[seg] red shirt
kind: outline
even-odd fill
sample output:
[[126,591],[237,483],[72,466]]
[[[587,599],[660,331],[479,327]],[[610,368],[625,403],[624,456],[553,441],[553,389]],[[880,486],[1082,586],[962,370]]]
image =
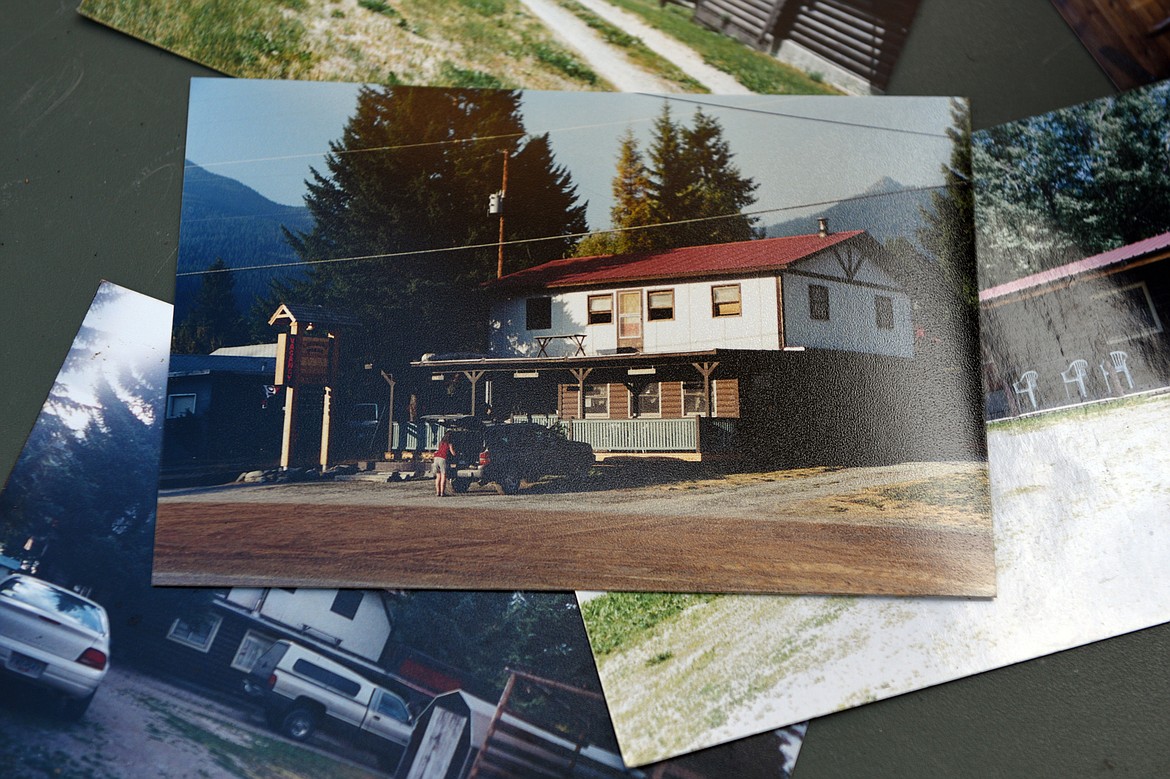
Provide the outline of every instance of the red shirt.
[[436,452],[435,457],[438,458],[447,459],[452,452],[451,447],[448,441],[444,440],[440,442],[440,443]]

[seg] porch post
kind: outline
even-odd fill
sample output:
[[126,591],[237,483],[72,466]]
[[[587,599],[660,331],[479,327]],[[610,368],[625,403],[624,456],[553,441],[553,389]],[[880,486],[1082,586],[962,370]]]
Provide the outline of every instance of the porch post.
[[577,419],[585,419],[585,406],[584,391],[585,381],[589,376],[593,369],[589,368],[574,368],[569,371],[577,381],[578,385],[577,412]]
[[463,375],[468,379],[471,384],[472,395],[471,402],[471,415],[475,417],[477,409],[477,390],[478,382],[486,372],[481,370],[479,371],[464,371]]
[[703,362],[701,363],[692,363],[692,366],[699,372],[703,379],[704,385],[704,396],[707,409],[706,417],[710,417],[714,416],[714,410],[711,392],[711,378],[715,369],[719,366],[719,362]]

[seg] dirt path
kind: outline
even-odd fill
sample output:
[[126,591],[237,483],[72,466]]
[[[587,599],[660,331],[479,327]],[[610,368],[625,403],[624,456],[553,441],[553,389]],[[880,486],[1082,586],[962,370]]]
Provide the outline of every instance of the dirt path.
[[543,482],[516,496],[500,496],[486,489],[438,500],[429,483],[322,483],[172,492],[160,498],[154,571],[157,584],[294,584],[315,586],[570,589],[992,595],[994,591],[994,559],[987,517],[975,507],[958,508],[928,496],[902,503],[881,498],[882,489],[903,492],[926,483],[977,484],[982,465],[918,463],[874,469],[813,470],[788,477],[693,480],[598,491],[587,488],[542,494]]
[[752,94],[752,92],[737,81],[733,76],[707,64],[695,51],[672,37],[650,26],[637,17],[602,0],[576,0],[583,6],[598,16],[641,40],[651,49],[674,64],[689,76],[700,82],[715,94]]
[[678,86],[645,71],[635,64],[619,49],[608,44],[583,22],[571,13],[557,5],[555,0],[520,0],[528,11],[538,18],[566,44],[577,51],[597,74],[611,83],[617,90],[627,92],[670,93],[680,91]]

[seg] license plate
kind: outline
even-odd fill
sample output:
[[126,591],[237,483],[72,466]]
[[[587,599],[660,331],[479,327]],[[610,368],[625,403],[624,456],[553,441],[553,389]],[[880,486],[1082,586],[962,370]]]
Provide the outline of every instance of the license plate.
[[19,653],[13,653],[8,660],[7,667],[11,671],[34,678],[38,677],[43,673],[47,666],[45,662],[36,659]]

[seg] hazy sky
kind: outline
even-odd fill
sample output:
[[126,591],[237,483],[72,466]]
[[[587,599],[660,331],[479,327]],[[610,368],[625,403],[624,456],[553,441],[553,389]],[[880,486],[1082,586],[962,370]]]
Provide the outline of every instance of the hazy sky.
[[[570,170],[581,198],[589,201],[588,219],[592,230],[609,226],[610,189],[621,135],[630,127],[647,147],[654,119],[668,100],[675,119],[688,123],[697,107],[720,120],[741,171],[760,183],[754,210],[785,209],[761,217],[762,224],[784,221],[796,215],[814,214],[825,207],[795,208],[854,195],[886,175],[909,187],[941,184],[940,165],[949,158],[950,144],[944,133],[951,122],[948,98],[763,96],[723,97],[704,95],[655,96],[625,93],[525,92],[523,102],[524,124],[531,134],[549,133],[556,160]],[[357,84],[225,79],[192,80],[186,157],[210,171],[237,179],[281,204],[301,205],[310,165],[321,171],[330,140],[337,140],[356,105]]]

